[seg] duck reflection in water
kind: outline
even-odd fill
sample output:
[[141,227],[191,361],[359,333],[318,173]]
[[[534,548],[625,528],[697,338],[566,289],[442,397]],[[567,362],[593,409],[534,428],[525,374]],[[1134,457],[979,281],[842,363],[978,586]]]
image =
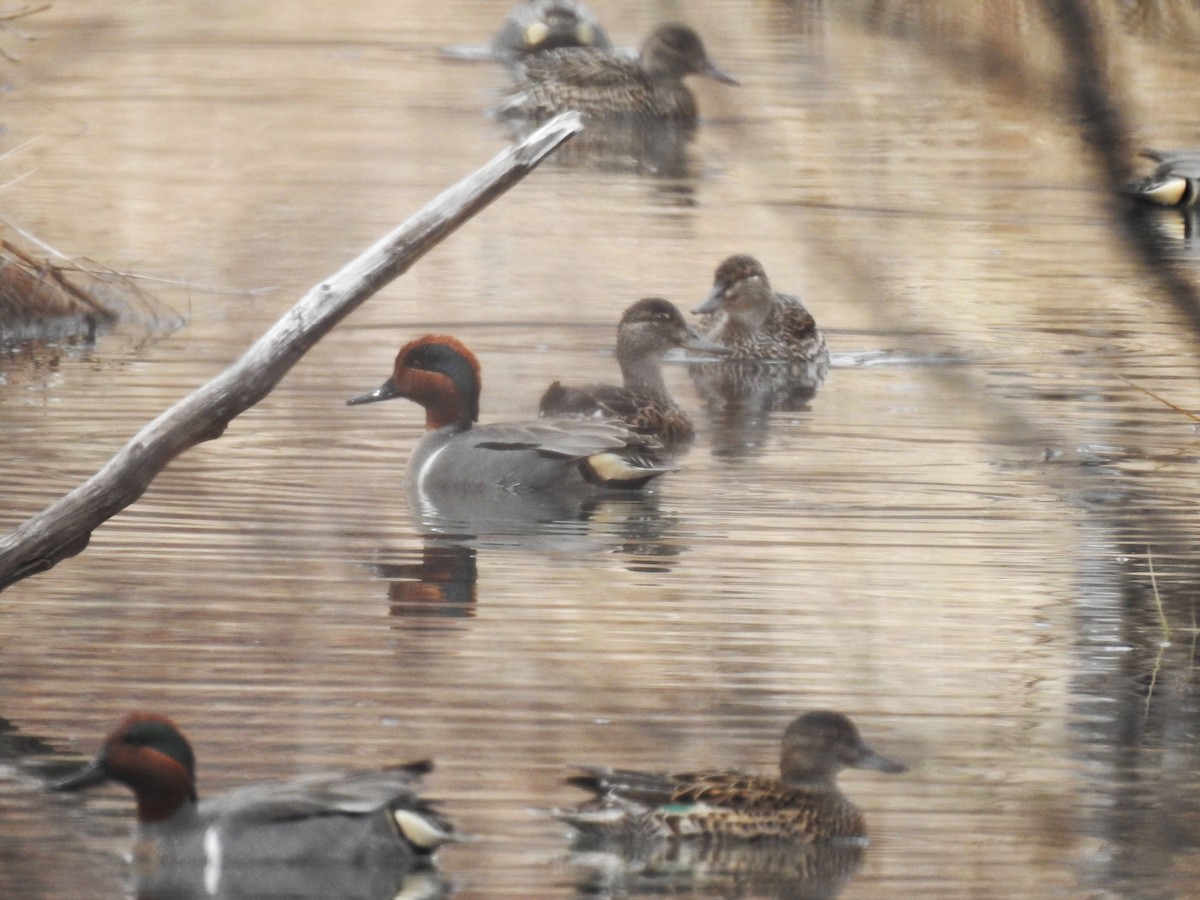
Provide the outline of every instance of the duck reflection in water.
[[[701,171],[690,149],[696,130],[696,123],[671,120],[620,120],[601,123],[587,121],[583,130],[556,149],[548,162],[564,168],[606,173],[632,174],[662,180],[654,183],[673,198],[680,198],[672,205],[685,206],[694,204],[695,183]],[[507,139],[515,143],[525,140],[541,125],[537,120],[509,119],[504,122]]]
[[830,900],[840,895],[861,867],[866,849],[860,845],[834,844],[799,845],[783,840],[733,844],[716,842],[645,841],[617,850],[607,843],[591,838],[578,838],[566,860],[580,871],[575,885],[579,896],[663,896],[703,892],[703,896],[726,897],[756,896],[786,898],[790,900]]
[[687,548],[674,537],[679,518],[663,514],[658,493],[636,493],[570,498],[541,498],[539,504],[526,497],[517,506],[483,501],[472,506],[466,503],[422,508],[419,525],[426,540],[484,549],[519,549],[525,551],[573,554],[616,552],[635,557],[650,557],[664,562],[682,553]]
[[704,317],[700,327],[706,338],[729,349],[729,353],[718,360],[692,364],[688,370],[709,418],[714,452],[720,456],[746,456],[762,451],[772,411],[796,412],[806,409],[829,371],[829,354],[823,333],[800,297],[774,291],[762,264],[753,257],[742,253],[725,259],[716,270],[710,294],[693,312]]
[[475,617],[477,603],[477,551],[475,547],[452,541],[427,539],[424,543],[419,561],[398,563],[377,563],[371,566],[375,575],[388,582],[389,607],[391,615],[411,619],[458,619]]
[[436,870],[407,868],[402,866],[387,870],[338,865],[306,866],[233,867],[223,873],[221,885],[214,891],[207,887],[209,874],[203,865],[164,868],[135,860],[132,896],[139,900],[330,900],[393,900],[412,897],[421,900],[436,900],[453,896],[453,887],[450,880]]
[[419,561],[371,563],[372,572],[389,582],[389,598],[393,615],[413,617],[467,618],[474,615],[478,601],[476,586],[480,551],[518,551],[579,557],[597,554],[616,554],[627,559],[626,567],[636,571],[666,571],[688,547],[677,538],[679,517],[663,514],[657,493],[586,498],[572,503],[519,505],[520,515],[508,503],[497,506],[486,502],[439,509],[426,509],[418,522],[424,543]]
[[477,587],[480,550],[513,550],[563,555],[570,557],[612,553],[626,559],[626,568],[641,572],[668,572],[687,547],[676,538],[680,519],[662,513],[657,494],[635,495],[598,498],[553,508],[541,504],[524,510],[529,517],[515,516],[511,505],[489,511],[487,503],[456,509],[456,513],[428,510],[420,521],[423,544],[418,557],[385,549],[368,567],[376,577],[387,582],[390,614],[424,631],[445,626],[449,621],[475,617],[479,600]]

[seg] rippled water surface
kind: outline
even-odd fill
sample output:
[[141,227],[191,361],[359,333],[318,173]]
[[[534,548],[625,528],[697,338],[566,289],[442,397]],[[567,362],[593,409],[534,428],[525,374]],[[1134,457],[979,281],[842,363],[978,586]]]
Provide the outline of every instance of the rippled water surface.
[[[991,28],[1027,47],[1028,77],[992,79],[985,61],[903,13],[873,23],[808,2],[609,3],[594,3],[619,43],[634,44],[660,19],[686,18],[741,87],[695,83],[705,122],[682,156],[658,171],[569,157],[549,162],[360,309],[304,358],[266,400],[172,463],[140,501],[96,531],[88,550],[0,595],[0,716],[64,754],[89,755],[122,713],[139,706],[173,715],[197,747],[201,795],[272,775],[435,757],[427,791],[473,840],[440,854],[440,889],[470,898],[674,890],[685,895],[897,897],[1190,896],[1198,874],[1196,422],[1180,409],[1196,406],[1196,345],[1188,325],[1125,250],[1070,108],[1052,87],[1053,44],[1032,4],[1003,3]],[[507,144],[510,136],[484,113],[505,79],[498,67],[443,59],[439,47],[486,40],[508,3],[176,3],[59,5],[23,23],[36,42],[0,35],[23,62],[6,66],[2,216],[65,253],[175,283],[139,282],[183,327],[171,330],[130,322],[90,344],[26,348],[0,357],[0,529],[13,527],[95,471],[147,420],[227,366],[307,289]],[[779,289],[801,294],[827,331],[835,368],[810,402],[730,411],[703,404],[682,364],[667,379],[700,428],[683,468],[641,499],[605,501],[556,526],[427,523],[406,504],[402,471],[423,419],[414,405],[344,406],[386,377],[399,344],[431,329],[460,336],[483,360],[485,420],[526,417],[552,379],[615,379],[614,323],[634,298],[659,295],[689,309],[707,294],[715,264],[734,251],[758,255]],[[561,780],[569,763],[774,771],[782,727],[811,707],[845,710],[877,750],[910,765],[904,776],[848,771],[841,784],[867,813],[872,845],[823,883],[797,872],[708,878],[697,864],[666,884],[569,856],[566,830],[545,812],[578,799]],[[24,743],[0,759],[0,892],[23,897],[125,897],[131,800],[116,787],[79,798],[44,794]],[[1192,146],[1200,79],[1189,48],[1152,34],[1115,32],[1112,64],[1141,144]],[[1151,217],[1184,279],[1196,276],[1186,223],[1171,214]]]

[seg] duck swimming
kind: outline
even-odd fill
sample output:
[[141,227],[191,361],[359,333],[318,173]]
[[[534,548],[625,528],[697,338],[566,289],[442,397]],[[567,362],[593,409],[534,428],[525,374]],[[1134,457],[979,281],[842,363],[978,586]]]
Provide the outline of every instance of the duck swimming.
[[627,308],[618,325],[616,354],[623,378],[623,385],[595,384],[569,388],[556,380],[547,390],[540,401],[540,414],[544,416],[571,416],[620,420],[637,432],[655,435],[671,448],[693,440],[694,426],[684,411],[670,396],[662,375],[662,358],[675,347],[724,354],[725,348],[701,337],[686,321],[675,305],[661,298],[645,298]]
[[828,367],[829,357],[825,340],[813,317],[798,297],[774,291],[762,264],[752,256],[741,254],[728,257],[716,269],[712,289],[704,302],[692,311],[697,314],[710,316],[706,338],[730,349],[729,360],[784,361],[809,364],[819,370],[819,377],[823,377]]
[[686,25],[671,23],[658,26],[645,41],[636,60],[593,49],[571,48],[549,51],[526,58],[519,64],[519,85],[497,108],[501,115],[543,119],[567,110],[576,110],[596,119],[639,118],[694,121],[697,115],[695,99],[682,80],[689,75],[702,75],[733,86],[738,83],[712,63],[698,34]]
[[683,774],[657,774],[602,767],[585,767],[567,782],[595,794],[595,800],[572,811],[559,811],[558,816],[589,837],[686,839],[701,838],[749,840],[788,839],[802,843],[865,838],[864,815],[837,789],[836,774],[848,766],[899,774],[907,767],[881,756],[863,742],[855,725],[845,715],[827,710],[802,714],[789,725],[783,736],[779,779],[730,771],[707,771]]
[[291,780],[247,786],[210,799],[197,800],[195,758],[191,745],[171,720],[155,713],[137,712],[127,715],[107,737],[98,756],[81,770],[49,786],[56,791],[73,791],[114,780],[133,790],[137,804],[137,857],[155,859],[162,865],[202,862],[214,874],[238,865],[303,864],[371,866],[427,858],[442,844],[453,839],[453,828],[415,791],[419,779],[433,767],[427,760],[380,771],[297,777]]
[[1200,196],[1200,151],[1174,151],[1162,152],[1146,149],[1139,154],[1160,164],[1150,176],[1123,187],[1122,192],[1141,201],[1158,205],[1188,208],[1195,206]]
[[376,390],[348,401],[352,405],[403,397],[422,405],[426,413],[426,434],[415,447],[408,463],[408,481],[419,496],[430,497],[446,491],[466,496],[483,491],[493,495],[585,491],[600,489],[633,490],[676,468],[662,457],[660,444],[615,422],[572,419],[553,419],[478,425],[482,370],[476,356],[457,339],[444,335],[427,335],[405,344],[397,355],[392,376]]
[[492,41],[493,54],[502,58],[515,59],[527,54],[569,47],[593,48],[607,52],[612,50],[611,41],[595,16],[586,6],[567,0],[525,0],[509,12],[501,28]]

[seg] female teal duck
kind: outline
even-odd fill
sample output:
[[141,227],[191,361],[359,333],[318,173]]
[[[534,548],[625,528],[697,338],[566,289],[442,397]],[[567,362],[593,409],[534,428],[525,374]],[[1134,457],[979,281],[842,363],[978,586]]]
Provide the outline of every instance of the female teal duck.
[[201,862],[215,874],[238,865],[315,863],[323,865],[353,864],[365,867],[401,860],[429,859],[438,846],[453,839],[453,828],[426,802],[417,797],[415,787],[420,777],[433,767],[427,760],[380,771],[304,777],[249,786],[207,800],[197,801],[194,754],[190,744],[170,719],[153,713],[139,712],[129,714],[108,736],[98,756],[82,770],[51,785],[53,790],[72,791],[115,779],[135,792],[137,807],[137,858],[154,858],[162,866]]
[[661,445],[614,422],[567,419],[477,425],[482,376],[478,359],[457,339],[443,335],[427,335],[403,346],[397,356],[392,376],[377,390],[347,401],[352,405],[403,397],[422,405],[426,412],[426,434],[416,446],[408,464],[408,481],[419,497],[431,500],[445,491],[470,496],[483,492],[505,495],[588,490],[598,488],[639,489],[654,478],[676,469],[661,457]]
[[1141,151],[1140,155],[1158,162],[1158,166],[1150,176],[1126,186],[1122,192],[1139,200],[1159,205],[1189,208],[1195,206],[1200,195],[1200,151],[1177,151],[1161,152],[1147,149]]
[[863,742],[856,727],[845,715],[828,711],[813,711],[794,719],[783,735],[779,780],[732,771],[701,772],[684,774],[655,774],[599,767],[581,767],[581,774],[567,781],[596,795],[592,803],[558,815],[587,836],[617,839],[648,838],[788,839],[804,843],[866,837],[863,815],[837,788],[835,777],[842,768],[850,766],[892,773],[904,772],[907,767],[878,755]]
[[595,16],[587,7],[572,0],[526,0],[510,11],[492,42],[493,54],[505,59],[516,59],[531,53],[570,47],[592,48],[606,52],[612,49],[611,41]]
[[816,370],[812,373],[815,378],[823,378],[830,361],[825,340],[813,317],[798,297],[774,291],[762,264],[752,256],[742,254],[728,257],[716,269],[713,286],[706,300],[692,312],[710,316],[706,338],[729,348],[731,361],[752,360],[803,363]]
[[694,439],[694,426],[682,408],[671,398],[663,378],[662,359],[674,347],[724,354],[725,348],[704,339],[689,325],[675,305],[661,298],[646,298],[636,302],[625,311],[618,325],[616,354],[623,378],[623,385],[591,384],[569,388],[556,380],[546,391],[540,401],[540,415],[545,416],[568,416],[620,420],[639,433],[655,435],[669,447],[677,448]]
[[576,110],[598,119],[638,118],[694,121],[697,114],[694,96],[682,81],[685,76],[698,74],[729,84],[738,84],[710,60],[700,38],[691,28],[680,24],[664,24],[655,29],[644,43],[636,60],[592,49],[560,49],[525,58],[520,65],[520,84],[498,107],[499,114],[542,120],[567,110]]

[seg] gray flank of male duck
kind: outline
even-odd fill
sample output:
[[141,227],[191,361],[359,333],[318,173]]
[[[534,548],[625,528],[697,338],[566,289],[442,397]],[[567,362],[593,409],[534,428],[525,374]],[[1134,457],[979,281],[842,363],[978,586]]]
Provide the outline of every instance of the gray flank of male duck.
[[392,375],[378,389],[347,401],[351,406],[404,397],[424,407],[427,430],[410,455],[407,482],[421,500],[437,506],[438,497],[512,496],[540,492],[558,493],[587,492],[593,489],[636,490],[677,467],[663,456],[661,443],[651,437],[637,434],[618,422],[571,419],[539,419],[531,421],[478,424],[482,374],[479,360],[464,344],[449,335],[426,335],[405,344],[396,356]]

